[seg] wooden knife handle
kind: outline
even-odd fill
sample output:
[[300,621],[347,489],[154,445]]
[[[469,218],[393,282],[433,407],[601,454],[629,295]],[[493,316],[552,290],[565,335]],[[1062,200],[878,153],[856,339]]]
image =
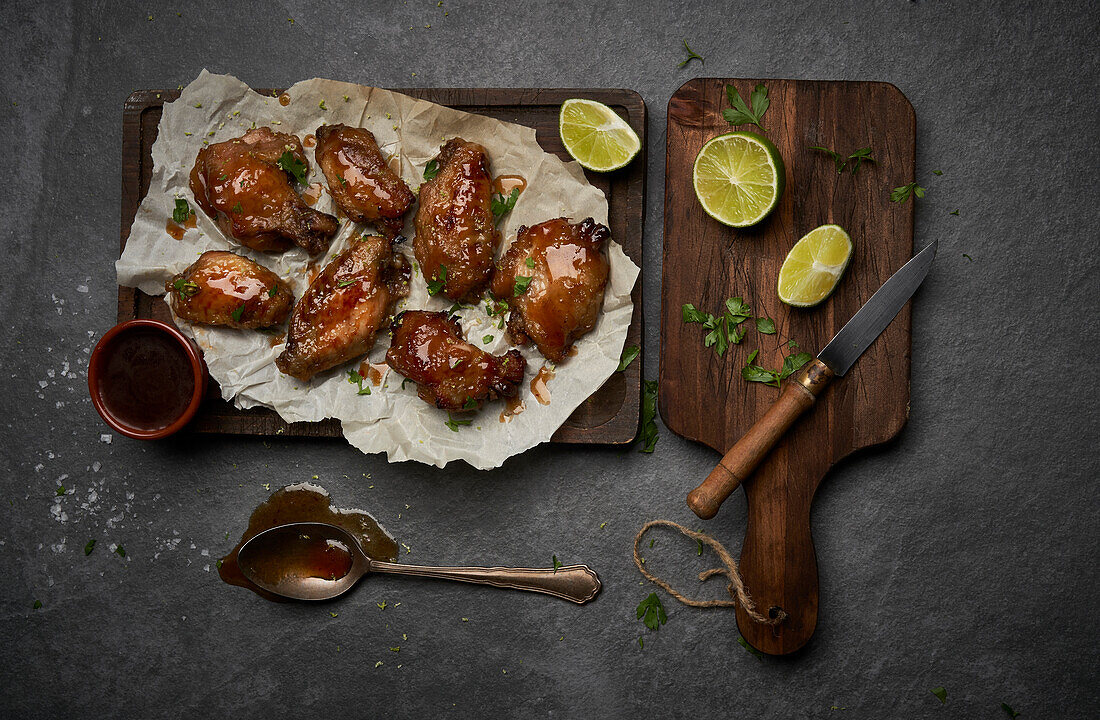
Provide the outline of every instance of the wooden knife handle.
[[752,472],[799,416],[809,408],[834,376],[833,371],[819,359],[815,359],[792,380],[788,380],[775,403],[738,441],[727,453],[702,483],[688,494],[687,504],[698,517],[705,519],[713,518],[724,501]]

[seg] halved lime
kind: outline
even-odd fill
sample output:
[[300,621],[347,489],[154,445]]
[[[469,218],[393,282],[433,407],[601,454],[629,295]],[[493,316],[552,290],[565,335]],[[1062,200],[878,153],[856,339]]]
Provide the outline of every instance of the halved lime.
[[710,139],[700,150],[693,167],[693,182],[696,195],[706,212],[720,222],[733,227],[745,227],[753,225],[765,218],[777,205],[784,188],[784,164],[776,147],[766,138],[751,132],[732,132]]
[[609,107],[601,103],[585,99],[569,99],[562,104],[559,117],[559,133],[566,150],[584,167],[592,171],[606,172],[624,167],[637,155],[641,147],[640,140],[630,125]]
[[840,280],[851,258],[852,244],[850,236],[838,225],[823,225],[809,232],[795,244],[785,259],[778,276],[777,289],[779,297],[783,302],[793,306],[806,307],[817,305],[831,294]]

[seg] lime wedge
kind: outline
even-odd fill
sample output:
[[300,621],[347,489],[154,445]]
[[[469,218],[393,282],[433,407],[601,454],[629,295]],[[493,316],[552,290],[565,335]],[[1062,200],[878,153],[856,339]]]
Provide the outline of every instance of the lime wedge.
[[776,147],[766,138],[751,132],[732,132],[710,139],[700,150],[693,167],[693,182],[696,195],[706,212],[720,222],[733,227],[747,227],[760,222],[776,207],[784,187],[784,164]]
[[605,172],[623,168],[640,152],[641,144],[636,133],[622,118],[606,105],[588,99],[569,99],[562,104],[559,117],[559,134],[566,149],[572,157],[589,170]]
[[852,244],[850,236],[838,225],[823,225],[809,232],[795,244],[788,254],[780,270],[777,286],[779,298],[788,305],[806,307],[817,305],[831,294],[840,280],[851,258]]

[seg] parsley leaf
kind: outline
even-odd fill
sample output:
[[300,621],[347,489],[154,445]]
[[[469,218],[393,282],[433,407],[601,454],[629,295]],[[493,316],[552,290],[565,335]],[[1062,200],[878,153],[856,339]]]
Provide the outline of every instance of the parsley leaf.
[[199,291],[199,286],[195,283],[191,281],[185,281],[181,278],[177,278],[173,283],[173,287],[178,294],[182,297],[191,297]]
[[370,395],[371,393],[370,385],[364,386],[364,378],[360,373],[353,369],[348,371],[348,382],[351,384],[357,385],[358,388],[357,395]]
[[925,188],[919,186],[916,182],[912,182],[905,185],[894,188],[889,197],[892,202],[903,202],[909,199],[910,195],[914,195],[918,198],[924,198]]
[[621,354],[619,366],[615,372],[622,372],[636,359],[640,352],[640,347],[633,345],[624,348]]
[[350,279],[344,280],[337,283],[337,287],[340,288],[346,287],[356,282],[356,278],[352,278]]
[[430,180],[436,177],[439,171],[439,164],[437,160],[433,159],[427,163],[423,172],[423,177],[425,181]]
[[90,555],[94,548],[96,543],[96,539],[90,539],[84,547],[84,553],[86,556]]
[[116,546],[114,552],[122,557],[126,557],[126,553],[122,545],[120,544]]
[[472,419],[455,419],[448,411],[448,419],[445,423],[446,426],[454,432],[458,432],[458,426],[465,425],[467,426],[471,424]]
[[773,320],[769,318],[756,318],[756,325],[758,332],[765,334],[775,334],[776,330],[775,325]]
[[1006,703],[1002,702],[1001,705],[1002,710],[1007,714],[1009,718],[1016,718],[1020,716],[1019,712],[1013,710],[1013,708]]
[[525,261],[526,266],[530,269],[532,269],[535,267],[535,263],[533,258],[531,257],[527,257]]
[[445,287],[447,279],[447,267],[441,264],[440,266],[439,273],[434,277],[432,281],[427,284],[427,288],[429,295],[433,296],[439,293]]
[[483,339],[483,344],[487,344],[493,341],[495,337],[491,334],[486,334],[488,335],[483,336],[482,341]]
[[246,306],[243,302],[240,306],[231,312],[231,316],[234,322],[240,322],[241,320]]
[[691,49],[688,45],[685,38],[683,41],[683,45],[689,56],[677,66],[681,68],[689,64],[693,60],[699,60],[700,62],[705,64],[704,58]]
[[187,200],[178,197],[175,201],[175,205],[172,217],[174,222],[181,224],[185,223],[188,219],[192,211]]
[[723,116],[726,121],[733,125],[753,124],[765,131],[761,123],[764,114],[768,108],[770,103],[767,96],[768,92],[766,87],[762,84],[758,84],[751,93],[750,97],[751,109],[744,101],[735,87],[731,85],[726,86],[728,99],[733,107],[723,110]]
[[526,292],[529,286],[533,276],[525,276],[517,275],[514,286],[514,296],[518,297]]
[[64,486],[62,485],[61,485],[56,488],[55,492],[56,496],[62,496],[66,494],[66,490]]
[[785,358],[782,368],[777,371],[770,370],[755,364],[754,361],[759,351],[755,349],[750,355],[741,371],[742,379],[751,382],[758,382],[771,385],[775,387],[780,387],[780,382],[812,360],[812,355],[804,352],[791,355]]
[[693,304],[688,303],[682,306],[682,320],[686,323],[699,323],[704,322],[709,315],[696,309]]
[[685,323],[701,323],[708,332],[704,337],[704,347],[713,347],[719,356],[723,357],[729,345],[739,343],[744,336],[746,330],[739,330],[737,326],[751,316],[751,310],[741,297],[727,299],[725,303],[726,313],[717,316],[697,310],[691,303],[682,305],[682,318]]
[[307,184],[307,177],[308,175],[306,163],[296,157],[290,150],[286,150],[277,161],[277,165],[282,169],[294,177],[297,182],[303,185]]
[[462,408],[464,410],[474,410],[478,408],[478,403],[471,396],[467,396],[466,400]]
[[667,622],[667,616],[664,608],[657,594],[654,592],[647,596],[638,606],[636,612],[636,617],[642,620],[646,627],[654,631],[658,630],[659,626]]
[[520,192],[519,188],[517,187],[512,189],[511,193],[506,197],[500,194],[493,194],[491,201],[491,210],[498,223],[501,217],[513,209],[518,199]]
[[973,262],[973,261],[972,257],[965,253],[963,253],[962,256],[969,260],[967,261]]
[[779,378],[784,379],[802,367],[812,359],[812,355],[806,352],[802,352],[786,357],[779,374]]
[[930,690],[930,692],[934,695],[940,700],[941,704],[945,704],[946,700],[947,692],[944,687],[938,687]]
[[941,176],[943,175],[943,172],[940,170],[934,170],[932,171],[934,175]]
[[851,174],[855,175],[863,162],[876,162],[872,155],[872,148],[868,146],[857,150],[845,158],[838,153],[828,148],[820,146],[811,146],[810,150],[818,150],[826,153],[833,159],[837,175],[842,174],[849,162],[854,160],[851,170]]
[[553,568],[555,573],[562,565],[562,564],[555,555],[552,555]]
[[750,645],[743,636],[739,636],[738,642],[746,651],[755,656],[758,660],[763,661],[763,653]]
[[871,156],[872,150],[870,146],[858,149],[852,154],[848,156],[848,160],[855,160],[854,165],[851,172],[854,176],[863,162],[867,162],[876,163],[875,159]]
[[239,202],[231,209],[233,213],[238,213],[238,214],[243,212],[242,204]]
[[828,148],[821,146],[810,146],[810,150],[818,150],[826,153],[834,160],[837,175],[842,174],[847,161],[838,153]]
[[37,599],[36,599],[33,604],[33,609],[38,610],[36,609],[40,609],[43,605],[41,601]]
[[959,216],[959,209],[957,209],[949,213],[950,215]]
[[643,445],[639,452],[646,453],[652,453],[658,440],[658,428],[655,421],[657,400],[657,381],[644,381],[643,386],[642,415],[642,426],[640,435]]
[[277,283],[271,287],[268,292],[268,297],[273,298],[277,295],[278,291],[278,285]]

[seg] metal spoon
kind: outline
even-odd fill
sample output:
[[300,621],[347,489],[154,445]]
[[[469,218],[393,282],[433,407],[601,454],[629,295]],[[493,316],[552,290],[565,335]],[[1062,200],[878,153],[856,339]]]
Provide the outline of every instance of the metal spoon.
[[245,576],[261,588],[285,597],[302,600],[327,600],[343,594],[369,571],[446,579],[544,593],[582,604],[594,598],[602,587],[595,572],[585,565],[560,566],[556,569],[453,567],[432,567],[407,565],[374,560],[367,556],[353,536],[341,528],[327,523],[304,522],[279,526],[263,531],[247,541],[238,552],[238,565]]

